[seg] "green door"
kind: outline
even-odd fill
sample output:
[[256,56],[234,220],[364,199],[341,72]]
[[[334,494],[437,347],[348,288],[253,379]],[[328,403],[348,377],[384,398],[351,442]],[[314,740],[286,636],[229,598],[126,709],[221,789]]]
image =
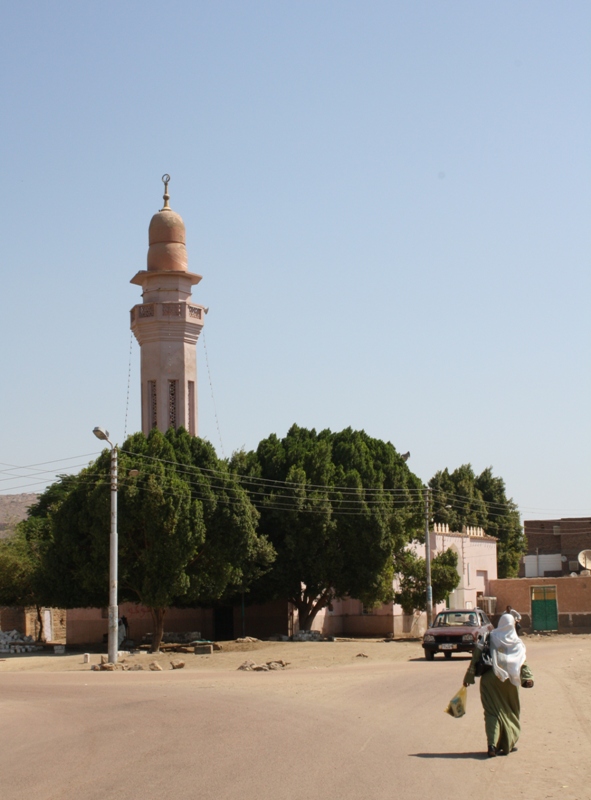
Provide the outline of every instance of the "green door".
[[531,588],[532,624],[533,630],[540,631],[554,631],[558,630],[558,616],[556,594],[556,586],[540,586]]

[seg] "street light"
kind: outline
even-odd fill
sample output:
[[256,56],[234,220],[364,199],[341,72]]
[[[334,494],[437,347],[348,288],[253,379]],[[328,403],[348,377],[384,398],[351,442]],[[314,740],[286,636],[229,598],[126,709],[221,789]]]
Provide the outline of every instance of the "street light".
[[430,542],[429,519],[429,488],[424,488],[425,506],[425,549],[426,571],[426,583],[427,581],[426,597],[427,627],[430,628],[433,622],[433,602],[431,576],[431,553]]
[[111,663],[117,663],[118,657],[118,547],[117,512],[117,447],[110,442],[108,431],[100,427],[95,427],[92,432],[99,439],[108,443],[111,448],[111,505],[110,538],[109,592],[108,625],[108,658]]

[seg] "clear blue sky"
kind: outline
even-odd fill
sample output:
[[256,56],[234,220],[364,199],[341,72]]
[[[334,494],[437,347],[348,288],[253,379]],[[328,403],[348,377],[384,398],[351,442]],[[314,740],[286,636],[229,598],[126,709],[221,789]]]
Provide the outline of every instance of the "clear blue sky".
[[[46,463],[53,472],[83,464],[99,449],[91,428],[102,424],[118,440],[140,427],[138,345],[130,347],[129,310],[141,297],[128,280],[145,265],[148,222],[162,204],[161,173],[170,172],[171,205],[186,220],[190,270],[204,275],[193,298],[210,308],[204,333],[224,453],[252,447],[272,432],[283,436],[292,424],[337,430],[350,425],[411,452],[410,467],[426,482],[436,470],[470,462],[478,472],[491,464],[527,518],[591,514],[590,424],[591,6],[588,2],[392,2],[307,2],[4,2],[0,35],[2,110],[2,261],[0,469]],[[202,339],[198,346],[200,433],[221,451]],[[13,470],[0,476],[3,493],[39,490],[52,476]]]

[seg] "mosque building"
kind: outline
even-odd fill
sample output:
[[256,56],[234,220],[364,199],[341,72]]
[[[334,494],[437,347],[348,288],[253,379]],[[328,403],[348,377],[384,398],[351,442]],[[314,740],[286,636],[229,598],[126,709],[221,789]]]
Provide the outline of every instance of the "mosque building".
[[185,226],[182,217],[170,208],[168,190],[169,174],[162,177],[165,187],[163,208],[152,217],[149,227],[149,245],[146,270],[141,270],[131,279],[131,283],[142,287],[142,302],[131,309],[131,328],[141,348],[141,409],[142,431],[146,437],[154,427],[164,432],[171,426],[175,428],[182,426],[192,435],[198,434],[196,345],[208,309],[192,301],[191,288],[201,281],[201,276],[188,271]]

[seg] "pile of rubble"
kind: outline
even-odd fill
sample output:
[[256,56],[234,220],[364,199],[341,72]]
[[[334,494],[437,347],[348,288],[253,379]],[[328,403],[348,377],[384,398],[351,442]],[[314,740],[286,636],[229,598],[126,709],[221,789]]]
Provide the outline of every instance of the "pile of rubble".
[[328,639],[320,631],[314,630],[301,630],[293,634],[292,639],[294,641],[324,641]]
[[26,636],[15,630],[7,632],[0,631],[0,653],[7,653],[11,654],[22,653],[28,653],[43,650],[43,647],[37,644],[32,636]]
[[240,665],[237,669],[243,671],[269,671],[285,669],[288,666],[290,662],[286,662],[282,660],[276,660],[257,665],[254,661],[248,660]]
[[[115,671],[119,670],[126,671],[141,671],[147,669],[141,663],[129,664],[123,659],[116,664],[109,661],[107,655],[102,655],[100,664],[94,664],[89,668],[93,671]],[[173,670],[181,669],[185,667],[185,662],[181,660],[174,660],[169,663]],[[148,669],[152,671],[163,671],[162,667],[157,661],[153,661],[148,665]]]
[[[162,637],[161,644],[190,644],[198,641],[202,641],[201,632],[197,631],[193,631],[191,632],[165,632]],[[145,634],[142,638],[142,643],[147,644],[152,644],[153,634],[150,632]]]

